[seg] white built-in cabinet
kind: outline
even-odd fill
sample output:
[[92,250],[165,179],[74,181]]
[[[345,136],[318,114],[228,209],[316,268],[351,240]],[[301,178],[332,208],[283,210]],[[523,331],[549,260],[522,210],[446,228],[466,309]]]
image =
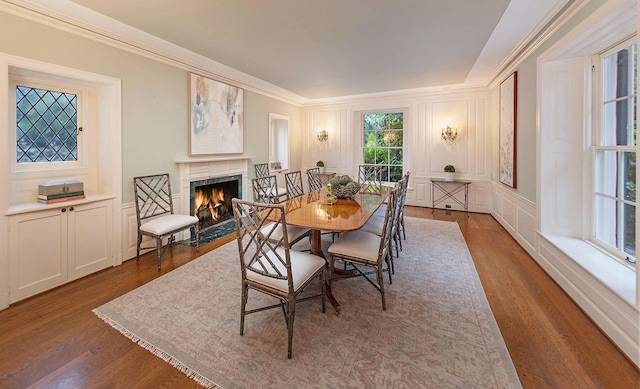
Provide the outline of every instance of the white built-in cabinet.
[[35,210],[10,216],[10,290],[11,302],[17,301],[113,265],[112,240],[113,223],[112,200],[108,199],[91,202],[62,205],[41,210]]

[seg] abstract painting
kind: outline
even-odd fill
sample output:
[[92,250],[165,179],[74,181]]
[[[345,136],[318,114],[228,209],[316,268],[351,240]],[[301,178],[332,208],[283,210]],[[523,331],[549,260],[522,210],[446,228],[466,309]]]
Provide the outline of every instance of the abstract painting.
[[499,125],[499,182],[516,189],[516,142],[517,102],[517,72],[514,72],[501,83],[499,91],[500,108]]
[[189,77],[189,155],[193,156],[226,153],[243,153],[243,90],[190,72]]

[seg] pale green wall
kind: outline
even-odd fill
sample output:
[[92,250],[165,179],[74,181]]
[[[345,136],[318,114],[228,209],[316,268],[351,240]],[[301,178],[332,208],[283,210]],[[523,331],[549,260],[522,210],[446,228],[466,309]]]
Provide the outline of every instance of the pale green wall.
[[[591,0],[548,40],[530,55],[515,69],[518,73],[517,100],[518,109],[517,116],[517,187],[515,191],[521,196],[536,203],[536,182],[537,164],[536,155],[537,75],[537,58],[571,30],[607,0]],[[496,146],[493,158],[493,181],[499,182],[497,149],[498,151],[498,135],[495,133],[493,141]],[[494,118],[496,131],[498,120],[498,92],[499,84],[492,91],[496,117]]]
[[[165,172],[171,173],[173,186],[177,188],[179,172],[175,160],[188,157],[187,71],[179,68],[24,19],[0,12],[0,52],[117,78],[122,80],[122,105],[123,203],[133,202],[132,176]],[[257,156],[252,162],[268,160],[268,113],[272,112],[291,117],[292,139],[293,145],[300,140],[300,107],[245,90],[244,95],[244,155]],[[293,146],[291,157],[293,167],[299,166],[300,156],[295,152],[301,148]]]
[[[268,153],[269,137],[269,113],[273,113],[290,117],[289,139],[290,147],[290,171],[301,169],[301,162],[302,158],[301,151],[302,147],[301,128],[301,111],[299,107],[255,93],[245,93],[245,113],[244,117],[245,123],[245,135],[244,140],[245,154],[250,154],[255,157],[251,163],[264,163],[268,162],[269,152]],[[250,177],[254,177],[253,168],[249,173]],[[253,150],[248,153],[247,150]]]

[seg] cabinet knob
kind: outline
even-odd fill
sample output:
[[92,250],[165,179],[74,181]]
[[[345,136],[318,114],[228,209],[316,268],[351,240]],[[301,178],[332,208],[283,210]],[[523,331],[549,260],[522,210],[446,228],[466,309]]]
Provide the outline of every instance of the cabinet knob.
[[69,211],[73,211],[74,209],[74,207],[69,207]]
[[63,212],[66,212],[66,208],[62,208],[61,211],[61,212],[65,213]]

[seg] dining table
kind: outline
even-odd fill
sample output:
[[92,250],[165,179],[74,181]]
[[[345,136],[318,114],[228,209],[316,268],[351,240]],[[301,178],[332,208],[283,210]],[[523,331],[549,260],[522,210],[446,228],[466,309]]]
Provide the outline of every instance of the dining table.
[[[388,186],[382,186],[380,193],[357,193],[350,199],[334,199],[330,203],[328,200],[326,187],[289,199],[285,203],[286,224],[311,229],[311,246],[310,253],[326,258],[321,246],[321,232],[328,232],[340,233],[360,229],[385,201],[393,188]],[[327,297],[335,309],[338,315],[340,311],[340,306],[331,291],[329,284],[327,282]],[[341,273],[344,271],[335,269],[335,272]]]

